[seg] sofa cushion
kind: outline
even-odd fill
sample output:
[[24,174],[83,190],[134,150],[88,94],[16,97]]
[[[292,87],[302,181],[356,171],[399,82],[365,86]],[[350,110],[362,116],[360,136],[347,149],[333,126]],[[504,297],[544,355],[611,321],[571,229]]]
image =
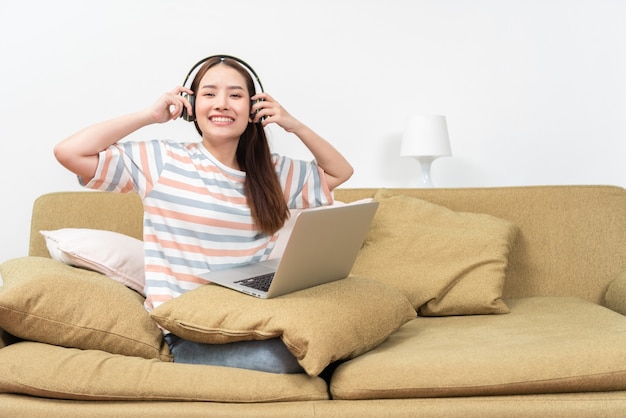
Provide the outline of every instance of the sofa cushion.
[[0,328],[22,339],[75,348],[104,350],[113,353],[172,361],[169,349],[163,338],[162,332],[150,318],[143,305],[143,298],[137,293],[99,273],[72,267],[49,258],[37,257],[25,257],[10,260],[0,264],[0,273],[5,281],[0,290]]
[[512,312],[508,315],[465,316],[430,318],[420,317],[403,326],[384,343],[375,349],[337,367],[331,381],[331,395],[337,399],[367,399],[531,394],[626,390],[626,317],[590,302],[568,297],[533,297],[506,301]]
[[416,316],[412,306],[400,291],[375,281],[356,277],[355,276],[270,299],[260,299],[215,285],[206,285],[188,292],[155,308],[151,313],[152,318],[163,327],[182,338],[202,343],[226,343],[244,340],[261,340],[280,337],[308,374],[317,375],[331,362],[341,359],[352,358],[378,345],[400,326]]
[[20,342],[0,350],[0,392],[25,394],[40,397],[91,401],[98,400],[163,400],[233,402],[264,402],[322,400],[328,399],[327,386],[323,379],[310,377],[305,374],[274,374],[234,368],[174,363],[112,354],[97,350],[81,350],[31,342]]
[[57,230],[39,232],[44,236],[51,258],[73,266],[85,268],[99,272],[119,282],[143,295],[145,283],[145,274],[143,244],[141,240],[116,232],[83,228],[64,228]]
[[367,237],[353,268],[353,274],[375,279],[398,288],[404,292],[420,315],[434,316],[474,314],[497,314],[508,313],[508,308],[501,299],[509,250],[518,231],[511,222],[484,214],[456,212],[414,197],[393,194],[381,189],[374,197],[380,204]]

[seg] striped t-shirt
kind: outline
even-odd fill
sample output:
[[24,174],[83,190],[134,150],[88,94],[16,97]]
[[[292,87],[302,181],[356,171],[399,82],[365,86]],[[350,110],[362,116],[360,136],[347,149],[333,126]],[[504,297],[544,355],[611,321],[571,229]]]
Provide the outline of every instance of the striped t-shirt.
[[[200,143],[182,143],[155,140],[146,142],[124,142],[113,145],[100,153],[98,166],[94,177],[85,186],[94,189],[119,192],[137,192],[144,202],[144,245],[146,284],[146,308],[150,310],[169,300],[207,283],[198,276],[204,272],[267,259],[273,248],[278,235],[268,236],[256,230],[245,195],[244,186],[245,173],[223,165]],[[273,159],[288,206],[292,208],[305,208],[332,204],[332,196],[326,184],[323,172],[315,162],[306,162],[273,155]]]

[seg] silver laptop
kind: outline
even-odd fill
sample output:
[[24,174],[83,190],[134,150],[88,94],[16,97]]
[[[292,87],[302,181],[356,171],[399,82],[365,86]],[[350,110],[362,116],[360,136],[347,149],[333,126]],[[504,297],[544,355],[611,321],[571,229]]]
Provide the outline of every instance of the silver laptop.
[[306,210],[298,214],[281,258],[205,273],[201,277],[217,284],[260,298],[271,298],[347,277],[352,268],[378,206],[378,202],[368,202],[333,206],[328,206]]

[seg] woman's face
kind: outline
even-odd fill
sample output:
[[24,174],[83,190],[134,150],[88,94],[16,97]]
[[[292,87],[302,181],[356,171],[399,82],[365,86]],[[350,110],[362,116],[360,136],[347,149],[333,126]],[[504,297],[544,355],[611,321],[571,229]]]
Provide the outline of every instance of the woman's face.
[[195,114],[198,125],[203,134],[204,138],[215,141],[238,140],[250,121],[250,98],[245,79],[238,71],[224,64],[218,64],[208,70],[202,78],[195,94]]

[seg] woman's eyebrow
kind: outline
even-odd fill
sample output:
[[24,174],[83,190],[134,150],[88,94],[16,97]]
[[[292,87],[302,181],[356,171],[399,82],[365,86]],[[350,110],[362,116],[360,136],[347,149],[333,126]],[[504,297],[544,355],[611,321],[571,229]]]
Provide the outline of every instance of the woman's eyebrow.
[[[245,89],[241,86],[237,85],[234,85],[230,86],[225,87],[230,90],[243,90]],[[201,89],[207,88],[211,89],[215,89],[218,87],[215,85],[209,84],[201,87]]]

